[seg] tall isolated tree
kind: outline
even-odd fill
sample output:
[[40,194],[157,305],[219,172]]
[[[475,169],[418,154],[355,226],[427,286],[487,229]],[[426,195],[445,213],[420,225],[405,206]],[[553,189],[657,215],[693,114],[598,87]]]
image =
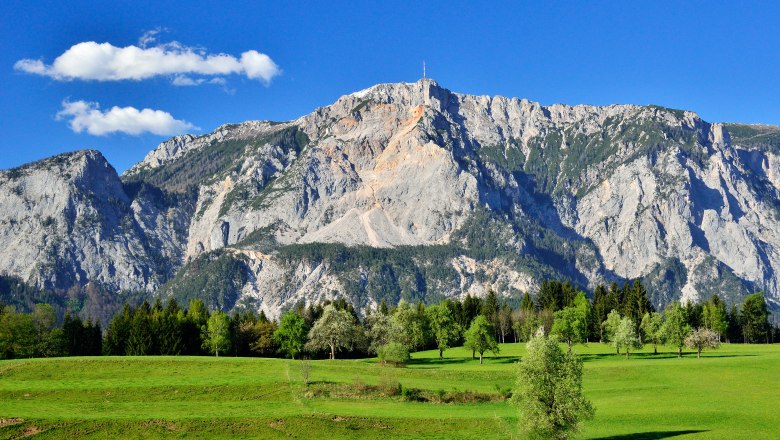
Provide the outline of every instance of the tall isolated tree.
[[495,354],[499,353],[499,348],[496,340],[494,336],[494,330],[490,323],[484,315],[478,315],[474,320],[469,328],[465,333],[465,341],[464,346],[479,354],[480,365],[483,363],[483,356],[486,351],[490,351]]
[[527,343],[527,353],[518,364],[517,384],[511,401],[519,408],[519,429],[526,437],[537,439],[568,439],[570,435],[578,432],[581,422],[593,418],[594,409],[590,401],[585,398],[582,392],[582,379],[583,365],[579,358],[565,354],[561,349],[555,339],[546,336],[540,332]]
[[636,325],[630,317],[622,317],[613,337],[613,343],[619,353],[622,347],[625,353],[626,359],[629,359],[630,351],[635,348],[640,349],[642,345],[635,329]]
[[715,332],[706,328],[701,328],[693,331],[685,338],[685,345],[689,348],[697,350],[697,358],[700,358],[702,350],[707,348],[716,349],[720,346],[720,336]]
[[210,352],[214,352],[217,358],[219,356],[219,352],[226,350],[230,347],[230,319],[226,314],[220,311],[217,311],[208,318],[207,325],[204,332],[204,345]]
[[452,346],[458,339],[460,335],[460,330],[457,324],[453,318],[452,312],[446,301],[440,304],[432,305],[427,307],[425,312],[428,319],[429,325],[439,351],[439,358],[443,360],[443,355],[444,351]]
[[682,358],[682,349],[685,345],[685,341],[692,328],[688,325],[684,310],[678,302],[671,302],[667,307],[664,313],[665,319],[662,332],[665,336],[667,343],[677,347],[678,353],[678,358]]
[[647,312],[643,317],[640,326],[641,330],[645,335],[645,340],[650,342],[653,344],[654,354],[658,354],[657,349],[658,344],[663,343],[664,337],[663,327],[664,319],[662,314],[655,312]]
[[283,314],[278,327],[273,334],[273,342],[279,346],[279,352],[293,359],[304,350],[308,330],[304,318],[294,311],[290,310]]
[[330,304],[324,308],[322,316],[316,321],[309,332],[309,341],[305,346],[313,351],[324,349],[328,349],[330,353],[330,359],[335,360],[337,351],[344,348],[350,348],[355,340],[356,332],[356,328],[353,315],[345,310],[339,310],[334,305]]

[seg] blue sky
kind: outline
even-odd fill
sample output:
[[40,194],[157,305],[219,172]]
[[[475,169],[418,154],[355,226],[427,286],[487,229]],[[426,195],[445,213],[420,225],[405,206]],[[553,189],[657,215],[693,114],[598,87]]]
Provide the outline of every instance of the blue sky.
[[[706,120],[780,124],[780,6],[764,1],[750,6],[721,2],[555,2],[338,2],[231,2],[230,7],[195,1],[44,2],[5,0],[0,4],[0,83],[0,168],[6,168],[66,151],[93,147],[103,152],[121,173],[174,132],[208,133],[221,124],[256,119],[287,120],[303,115],[346,94],[382,82],[414,81],[421,76],[421,60],[427,60],[428,74],[450,90],[466,93],[523,97],[543,103],[594,104],[628,103],[651,104],[695,110]],[[146,60],[141,69],[125,58],[113,72],[78,58],[106,48],[121,52],[132,45],[138,51],[156,48],[166,56]],[[201,67],[162,66],[174,55],[197,57]],[[51,64],[73,47],[90,51],[71,50],[65,70]],[[138,39],[156,30],[161,30],[143,45]],[[174,82],[202,82],[195,86],[176,86]],[[212,60],[207,57],[221,54],[229,56]]]

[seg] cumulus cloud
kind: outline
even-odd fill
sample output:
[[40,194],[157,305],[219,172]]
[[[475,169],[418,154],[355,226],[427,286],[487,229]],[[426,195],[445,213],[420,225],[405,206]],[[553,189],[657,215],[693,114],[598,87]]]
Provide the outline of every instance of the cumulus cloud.
[[139,46],[118,47],[108,43],[99,43],[92,41],[75,44],[58,57],[50,64],[45,64],[42,60],[24,59],[17,61],[14,66],[17,71],[45,76],[61,81],[74,80],[116,81],[127,80],[142,80],[160,76],[172,76],[175,85],[196,85],[210,81],[204,78],[219,79],[228,75],[243,75],[250,79],[259,80],[267,84],[282,72],[277,64],[267,55],[254,50],[245,51],[238,57],[227,54],[210,54],[203,50],[185,46],[177,42],[147,46],[156,42],[156,36],[161,30],[154,30],[144,34],[139,41]]
[[115,106],[106,111],[102,111],[97,103],[82,101],[71,101],[65,100],[62,104],[62,108],[56,115],[56,120],[68,120],[71,129],[78,134],[85,131],[91,135],[100,136],[116,133],[125,133],[131,135],[139,135],[145,133],[167,136],[182,133],[189,130],[199,129],[187,121],[175,119],[169,112],[145,108],[141,110],[131,107],[119,107]]

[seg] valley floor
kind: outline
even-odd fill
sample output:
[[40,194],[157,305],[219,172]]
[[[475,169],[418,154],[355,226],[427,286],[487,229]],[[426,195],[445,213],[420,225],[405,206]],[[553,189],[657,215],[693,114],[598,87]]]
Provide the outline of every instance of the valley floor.
[[[488,357],[482,366],[464,348],[449,349],[441,362],[436,351],[415,353],[408,368],[387,368],[368,360],[311,361],[310,386],[304,385],[300,361],[248,358],[164,357],[124,357],[70,358],[0,361],[0,438],[144,438],[480,438],[512,438],[516,436],[516,410],[502,395],[514,385],[516,359],[524,354],[525,344],[502,344],[500,356]],[[584,391],[596,408],[596,418],[586,423],[578,438],[603,439],[751,439],[776,438],[780,390],[780,345],[723,345],[719,351],[705,352],[700,360],[690,353],[678,360],[667,346],[654,356],[650,346],[627,360],[614,354],[613,348],[598,343],[575,348],[585,361]],[[395,390],[400,383],[400,396],[381,390]]]

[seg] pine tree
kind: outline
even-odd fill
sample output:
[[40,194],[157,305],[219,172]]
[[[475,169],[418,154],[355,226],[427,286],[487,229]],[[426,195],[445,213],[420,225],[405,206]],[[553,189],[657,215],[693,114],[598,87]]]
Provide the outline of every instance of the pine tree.
[[129,336],[131,323],[134,312],[128,304],[124,304],[121,312],[115,315],[109,324],[104,341],[104,352],[106,355],[121,356],[126,355],[126,347]]
[[768,318],[769,314],[768,308],[762,292],[757,292],[746,297],[742,304],[741,313],[741,320],[744,339],[745,343],[754,343],[767,342],[769,326]]

